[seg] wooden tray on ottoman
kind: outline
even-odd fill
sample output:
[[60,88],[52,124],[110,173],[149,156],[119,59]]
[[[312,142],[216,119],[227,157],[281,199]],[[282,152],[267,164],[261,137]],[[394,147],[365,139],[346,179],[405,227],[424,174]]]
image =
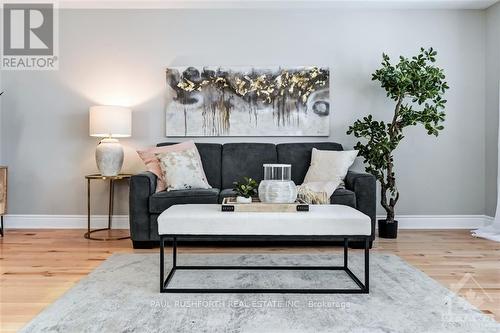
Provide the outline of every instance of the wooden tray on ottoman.
[[252,198],[252,203],[238,203],[235,197],[229,197],[223,199],[221,210],[224,212],[309,212],[309,205],[302,202],[297,201],[294,203],[266,203],[260,202],[259,198]]

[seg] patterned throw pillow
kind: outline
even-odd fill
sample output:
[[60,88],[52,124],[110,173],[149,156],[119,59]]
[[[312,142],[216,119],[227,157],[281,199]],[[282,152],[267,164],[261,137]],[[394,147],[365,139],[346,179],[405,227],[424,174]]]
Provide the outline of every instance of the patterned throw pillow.
[[[166,183],[164,179],[164,174],[161,169],[159,161],[156,155],[157,154],[172,152],[176,152],[183,151],[189,149],[195,149],[198,156],[199,163],[201,164],[201,158],[195,145],[194,141],[191,140],[180,143],[166,146],[148,148],[136,151],[145,164],[148,170],[157,176],[157,183],[156,192],[162,191],[166,189]],[[207,179],[204,172],[202,169],[204,178]]]
[[167,191],[187,189],[207,189],[211,188],[206,179],[196,148],[192,148],[181,151],[175,151],[156,154],[159,161],[161,169],[163,173]]

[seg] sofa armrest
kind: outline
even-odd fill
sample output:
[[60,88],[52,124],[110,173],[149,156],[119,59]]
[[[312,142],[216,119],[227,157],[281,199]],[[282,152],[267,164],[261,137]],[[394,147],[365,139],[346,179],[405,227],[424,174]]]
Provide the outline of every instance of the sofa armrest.
[[376,212],[376,180],[374,176],[370,174],[366,173],[361,173],[349,171],[345,179],[346,188],[354,192],[356,196],[356,203],[357,209],[370,217],[372,222],[372,239],[374,239],[375,234]]
[[131,239],[135,241],[150,240],[150,228],[149,197],[155,193],[157,178],[153,173],[148,171],[139,174],[133,175],[130,180],[129,205],[129,218]]

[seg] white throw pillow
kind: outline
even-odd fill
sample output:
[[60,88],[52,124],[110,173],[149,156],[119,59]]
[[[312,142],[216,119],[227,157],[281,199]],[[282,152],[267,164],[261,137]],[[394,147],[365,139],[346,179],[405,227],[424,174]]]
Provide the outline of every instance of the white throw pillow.
[[156,154],[157,157],[160,163],[160,166],[164,175],[167,191],[187,189],[206,189],[211,188],[205,176],[204,170],[196,150],[192,148],[182,151],[175,151]]
[[[348,171],[358,154],[358,150],[346,151],[326,151],[313,148],[312,150],[311,163],[304,180],[303,185],[310,184],[309,188],[316,191],[320,190],[327,192],[331,196],[335,190],[343,181]],[[323,186],[319,186],[322,182]]]

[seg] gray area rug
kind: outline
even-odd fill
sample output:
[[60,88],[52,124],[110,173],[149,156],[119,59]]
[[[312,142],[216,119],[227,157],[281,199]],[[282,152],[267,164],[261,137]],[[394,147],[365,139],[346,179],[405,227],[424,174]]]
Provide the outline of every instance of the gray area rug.
[[[455,295],[420,271],[407,264],[397,256],[372,253],[371,266],[370,295],[229,294],[159,294],[159,256],[155,254],[118,254],[112,256],[28,324],[22,331],[27,332],[314,332],[353,332],[357,333],[400,332],[500,332],[500,325],[461,298]],[[353,287],[344,272],[302,271],[177,271],[171,286],[242,287],[324,287]],[[298,255],[288,254],[242,255],[220,254],[187,255],[179,254],[178,265],[214,265],[218,264],[231,265],[341,265],[342,255]],[[362,277],[362,255],[352,254],[348,265],[358,276]]]

